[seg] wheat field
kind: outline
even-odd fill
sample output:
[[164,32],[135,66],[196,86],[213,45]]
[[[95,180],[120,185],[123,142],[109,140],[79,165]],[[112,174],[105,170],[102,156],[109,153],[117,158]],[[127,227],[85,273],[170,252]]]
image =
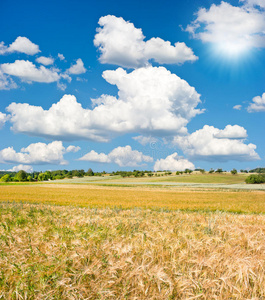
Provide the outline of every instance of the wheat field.
[[9,201],[63,205],[68,205],[103,208],[108,207],[119,207],[125,209],[138,207],[139,208],[179,210],[200,211],[224,211],[240,213],[265,213],[265,191],[235,191],[205,190],[197,189],[197,190],[169,188],[157,188],[153,187],[147,188],[142,187],[138,188],[131,187],[105,187],[89,185],[81,185],[53,184],[47,185],[26,185],[0,186],[0,201]]
[[146,209],[129,209],[125,210],[114,208],[97,209],[39,204],[12,203],[2,202],[0,206],[1,211],[0,224],[0,299],[265,299],[265,215],[234,214],[221,212],[209,213],[186,213],[178,211],[157,211]]

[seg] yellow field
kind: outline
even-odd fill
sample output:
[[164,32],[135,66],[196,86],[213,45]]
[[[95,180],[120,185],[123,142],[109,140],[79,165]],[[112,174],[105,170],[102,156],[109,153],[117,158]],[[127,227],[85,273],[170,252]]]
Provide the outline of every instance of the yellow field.
[[104,187],[77,185],[52,185],[12,186],[0,186],[0,201],[10,201],[53,204],[64,205],[74,205],[86,207],[99,207],[97,208],[111,207],[134,208],[134,207],[155,209],[186,210],[217,210],[234,212],[255,213],[265,213],[265,192],[261,191],[232,192],[230,191],[200,191],[155,188],[132,188]]
[[[51,206],[42,204],[0,203],[0,298],[5,300],[14,299],[141,299],[151,300],[182,299],[265,299],[265,274],[264,270],[265,252],[265,215],[241,215],[217,212],[209,213],[160,212],[149,210],[133,209],[129,210],[80,208],[68,206]],[[44,192],[55,193],[55,197],[62,195],[67,196],[71,190],[64,191],[53,189],[41,189],[31,188],[27,194],[24,190],[12,189],[12,195],[19,191],[23,191],[23,198],[34,197],[44,200]],[[231,196],[230,192],[224,195]]]

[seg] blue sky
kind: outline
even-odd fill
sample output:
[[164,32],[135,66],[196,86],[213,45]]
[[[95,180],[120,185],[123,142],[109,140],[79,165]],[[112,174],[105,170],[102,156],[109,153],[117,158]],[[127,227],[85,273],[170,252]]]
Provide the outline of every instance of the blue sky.
[[0,170],[9,170],[86,169],[91,168],[96,171],[144,169],[153,170],[196,168],[251,169],[259,166],[264,167],[265,149],[264,133],[265,94],[265,4],[263,0],[219,1],[119,1],[112,2],[72,1],[4,1],[0,3],[1,19],[0,60]]

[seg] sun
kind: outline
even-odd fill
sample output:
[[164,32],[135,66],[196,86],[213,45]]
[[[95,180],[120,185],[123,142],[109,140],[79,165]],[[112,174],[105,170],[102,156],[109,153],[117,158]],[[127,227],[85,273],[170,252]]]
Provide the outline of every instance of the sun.
[[242,40],[228,40],[218,43],[214,44],[214,48],[218,55],[222,55],[224,58],[231,59],[238,59],[244,56],[248,53],[250,49],[249,45],[246,41]]

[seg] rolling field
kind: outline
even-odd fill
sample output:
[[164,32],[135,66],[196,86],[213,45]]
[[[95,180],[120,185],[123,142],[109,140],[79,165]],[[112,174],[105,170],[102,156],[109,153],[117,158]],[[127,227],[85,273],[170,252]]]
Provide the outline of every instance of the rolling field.
[[[72,184],[65,180],[48,183],[18,185],[14,184],[0,185],[0,299],[170,299],[265,299],[265,192],[252,190],[245,191],[201,188],[149,186],[126,186],[127,178],[123,179],[124,185],[118,186],[98,186],[98,180],[85,184],[86,177],[80,185],[74,179]],[[122,179],[113,177],[110,182]]]

